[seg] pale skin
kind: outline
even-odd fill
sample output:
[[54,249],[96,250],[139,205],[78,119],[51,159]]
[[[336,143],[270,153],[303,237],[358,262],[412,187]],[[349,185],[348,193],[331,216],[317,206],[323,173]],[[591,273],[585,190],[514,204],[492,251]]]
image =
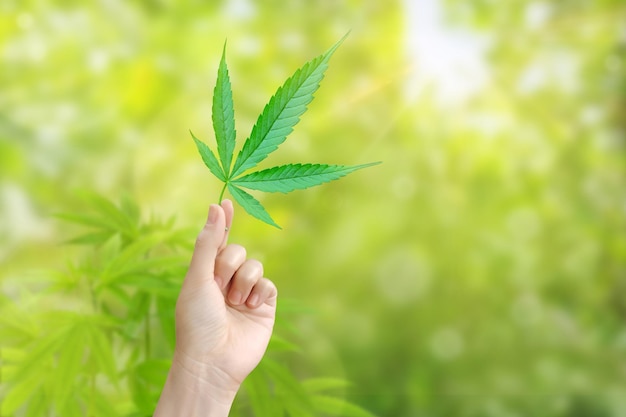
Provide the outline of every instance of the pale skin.
[[226,417],[241,383],[258,364],[265,352],[271,336],[275,318],[277,291],[273,282],[264,277],[263,265],[258,260],[248,259],[245,248],[235,244],[228,244],[228,234],[233,218],[233,204],[226,199],[219,205],[211,205],[206,223],[198,236],[191,262],[177,301],[176,310],[176,345],[172,365],[153,417],[187,416],[192,417]]

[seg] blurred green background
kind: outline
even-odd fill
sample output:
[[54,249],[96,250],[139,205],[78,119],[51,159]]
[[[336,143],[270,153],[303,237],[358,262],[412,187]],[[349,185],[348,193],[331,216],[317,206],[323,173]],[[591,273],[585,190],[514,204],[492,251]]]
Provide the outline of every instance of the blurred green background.
[[381,160],[385,163],[324,186],[287,195],[256,194],[284,231],[257,222],[238,208],[231,238],[265,263],[267,275],[277,283],[281,296],[301,302],[316,312],[294,318],[303,349],[299,367],[353,381],[346,398],[381,416],[626,416],[626,3],[620,0],[503,1],[483,0],[202,1],[198,0],[102,1],[2,0],[0,6],[0,290],[12,300],[33,289],[24,278],[30,269],[62,267],[76,250],[58,244],[69,237],[64,225],[50,216],[57,211],[81,211],[77,190],[91,189],[115,201],[124,193],[136,199],[144,212],[175,217],[179,226],[200,228],[209,203],[216,201],[221,187],[203,165],[187,130],[213,145],[210,116],[212,92],[224,39],[228,39],[227,57],[233,88],[238,138],[241,145],[270,95],[299,65],[326,50],[348,30],[351,34],[334,56],[316,98],[291,136],[262,166],[289,162],[360,163]]

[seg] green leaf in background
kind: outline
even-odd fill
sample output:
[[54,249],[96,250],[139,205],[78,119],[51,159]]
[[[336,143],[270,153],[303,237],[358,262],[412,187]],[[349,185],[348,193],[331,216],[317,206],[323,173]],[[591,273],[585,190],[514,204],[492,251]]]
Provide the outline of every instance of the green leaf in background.
[[[100,196],[91,196],[87,201],[95,203],[77,215],[69,213],[58,216],[81,227],[80,236],[87,230],[102,234],[105,241],[86,239],[85,244],[90,250],[81,258],[68,263],[66,269],[43,274],[34,284],[46,286],[41,293],[30,297],[20,296],[17,302],[0,293],[0,370],[3,394],[0,403],[0,415],[27,417],[55,415],[66,417],[109,417],[113,416],[142,417],[152,414],[167,375],[175,345],[175,304],[191,247],[174,243],[184,238],[191,239],[195,231],[173,231],[174,223],[153,218],[147,222],[131,199],[116,205]],[[267,350],[277,357],[267,357],[246,381],[243,397],[231,412],[231,416],[279,416],[318,417],[314,399],[321,395],[334,395],[344,411],[342,400],[347,383],[335,378],[316,378],[300,381],[283,362],[284,357],[299,351],[299,346],[275,333]],[[285,314],[313,313],[299,301],[282,299],[275,330],[296,335],[296,326]],[[231,182],[231,192],[245,208],[258,216],[273,221],[256,200]],[[129,220],[137,222],[131,228]]]
[[229,177],[235,144],[236,133],[234,121],[234,113],[232,93],[228,70],[225,60],[226,45],[224,45],[222,56],[220,61],[217,80],[213,95],[212,120],[220,159],[224,173]]
[[227,188],[233,197],[249,214],[266,223],[279,228],[261,204],[252,196],[239,187],[261,191],[286,193],[300,189],[304,189],[337,179],[357,170],[378,164],[372,163],[352,166],[317,164],[290,164],[259,171],[243,176],[244,172],[254,167],[285,141],[313,99],[328,66],[329,59],[345,38],[347,34],[323,54],[306,63],[289,78],[284,83],[271,98],[256,122],[238,155],[231,170],[231,166],[236,138],[232,93],[230,80],[225,58],[225,45],[221,56],[213,99],[212,118],[219,157],[219,161],[209,147],[192,135],[203,161],[209,169],[224,185],[219,197],[220,203]]
[[62,382],[53,386],[53,395],[59,415],[63,415],[63,411],[71,405],[70,399],[74,391],[76,380],[75,375],[77,375],[82,366],[82,362],[85,349],[85,327],[80,325],[77,317],[77,322],[67,331],[64,338],[62,347],[57,354],[57,367],[56,373]]
[[233,184],[255,190],[270,192],[278,192],[287,193],[295,190],[304,189],[325,183],[337,179],[357,170],[379,164],[379,162],[372,163],[353,166],[337,165],[315,164],[291,164],[279,166],[255,172],[244,176],[232,181]]
[[323,395],[318,395],[314,397],[314,402],[316,410],[329,415],[347,417],[376,417],[375,415],[360,407],[345,400],[339,398]]
[[343,379],[337,378],[320,377],[318,378],[311,378],[306,380],[302,382],[302,386],[309,392],[314,393],[318,393],[324,391],[342,389],[346,389],[351,385],[349,381]]
[[282,411],[281,406],[272,396],[272,388],[260,370],[250,374],[248,378],[245,380],[243,385],[252,409],[255,411],[255,415],[264,416],[269,416],[280,415],[279,412]]

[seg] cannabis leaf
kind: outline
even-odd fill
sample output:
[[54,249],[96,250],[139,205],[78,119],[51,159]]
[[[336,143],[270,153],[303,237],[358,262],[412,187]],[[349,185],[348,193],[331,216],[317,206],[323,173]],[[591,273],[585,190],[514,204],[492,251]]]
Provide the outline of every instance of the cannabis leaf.
[[219,198],[220,202],[226,189],[241,206],[251,215],[268,224],[280,228],[259,202],[242,188],[268,192],[280,192],[285,193],[318,185],[337,179],[357,170],[378,164],[379,162],[351,166],[343,165],[311,164],[288,164],[258,171],[245,175],[245,172],[254,167],[282,144],[299,121],[318,88],[328,66],[329,59],[344,40],[346,35],[326,52],[306,63],[293,74],[274,94],[261,113],[233,163],[236,135],[231,84],[225,57],[226,53],[226,43],[223,49],[218,71],[217,80],[213,95],[212,118],[219,159],[207,145],[191,134],[203,161],[213,175],[225,184]]

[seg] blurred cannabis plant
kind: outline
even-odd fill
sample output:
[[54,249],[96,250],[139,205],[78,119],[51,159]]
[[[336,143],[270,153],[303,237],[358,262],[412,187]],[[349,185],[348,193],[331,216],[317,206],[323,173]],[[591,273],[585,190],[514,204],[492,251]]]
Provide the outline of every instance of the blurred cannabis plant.
[[[2,416],[40,417],[45,416],[81,417],[86,416],[151,416],[169,369],[175,341],[174,307],[186,271],[196,231],[176,228],[173,217],[164,221],[154,218],[144,221],[136,204],[126,197],[117,205],[101,196],[90,194],[85,196],[89,209],[83,213],[62,213],[58,217],[77,226],[82,232],[66,243],[85,247],[79,260],[68,260],[65,270],[39,274],[37,281],[38,290],[33,292],[23,288],[18,297],[0,296],[1,381],[0,392]],[[347,381],[330,378],[316,378],[299,381],[284,364],[285,357],[298,350],[296,346],[280,334],[295,335],[288,324],[289,304],[281,301],[275,335],[270,343],[266,357],[246,381],[230,416],[328,416],[373,417],[369,413],[335,395],[347,387]]]

